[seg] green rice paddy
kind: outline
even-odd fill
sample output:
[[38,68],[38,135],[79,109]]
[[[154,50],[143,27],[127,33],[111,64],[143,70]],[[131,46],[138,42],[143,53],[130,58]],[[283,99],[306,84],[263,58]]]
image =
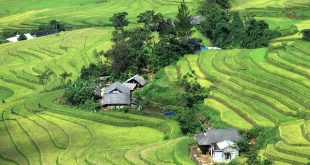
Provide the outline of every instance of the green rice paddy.
[[[40,1],[0,0],[0,31],[7,29],[32,29],[53,19],[59,20],[75,30],[25,41],[0,45],[0,101],[5,99],[5,103],[0,102],[0,164],[114,164],[192,164],[189,153],[189,145],[195,143],[191,137],[180,136],[179,124],[171,120],[114,112],[91,113],[60,104],[56,99],[62,96],[62,91],[56,88],[61,82],[59,75],[65,72],[72,73],[72,80],[76,79],[82,66],[99,61],[93,51],[106,50],[112,46],[110,40],[112,33],[109,18],[116,12],[127,11],[131,22],[136,22],[136,16],[141,12],[152,9],[171,17],[175,16],[179,2],[170,0],[129,0],[125,1],[105,0],[52,1],[44,0]],[[263,156],[271,159],[276,164],[307,164],[310,159],[310,122],[301,115],[310,112],[310,65],[309,42],[300,41],[301,34],[297,33],[272,40],[271,47],[251,50],[238,49],[215,51],[206,51],[193,55],[186,56],[158,73],[159,78],[151,81],[150,84],[156,84],[156,88],[149,85],[144,88],[148,91],[147,99],[167,105],[174,105],[178,103],[177,94],[181,92],[175,85],[179,77],[189,72],[194,73],[192,81],[196,81],[203,87],[214,87],[209,97],[204,100],[205,111],[212,109],[218,113],[222,121],[233,127],[243,130],[248,130],[254,126],[279,127],[281,141],[271,144],[263,150]],[[309,4],[308,0],[272,0],[253,1],[235,0],[233,6],[233,10],[255,14],[256,18],[265,20],[270,24],[270,28],[284,31],[295,25],[298,30],[310,28]],[[50,69],[54,72],[47,84],[40,84],[37,76],[46,69]],[[192,12],[196,6],[196,0],[187,0]],[[210,45],[208,38],[203,38],[204,45]],[[194,36],[203,37],[197,31]]]

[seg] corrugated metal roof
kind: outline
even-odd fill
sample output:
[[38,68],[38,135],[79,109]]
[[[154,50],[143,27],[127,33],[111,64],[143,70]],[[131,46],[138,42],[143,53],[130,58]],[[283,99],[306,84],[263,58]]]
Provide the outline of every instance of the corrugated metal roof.
[[103,103],[101,104],[106,105],[129,105],[131,104],[130,95],[131,94],[125,93],[108,93],[110,94],[105,94],[103,100],[102,99]]
[[227,140],[234,142],[235,142],[240,139],[240,136],[237,130],[235,129],[209,129],[202,133],[197,135],[196,138],[198,142],[199,145],[209,145],[213,143],[217,143],[222,141]]
[[221,142],[218,142],[217,144],[218,148],[222,150],[230,146],[234,147],[237,145],[235,143],[229,140],[225,140]]
[[123,83],[123,85],[124,85],[130,89],[130,90],[134,90],[136,86],[136,84],[134,83]]
[[112,84],[106,88],[105,89],[104,93],[107,94],[113,92],[115,90],[117,90],[121,93],[125,93],[130,94],[130,89],[124,85],[119,82],[116,82]]
[[127,83],[131,82],[133,80],[140,84],[142,86],[144,86],[146,84],[146,80],[141,76],[137,74],[137,75],[134,76],[128,79],[126,82]]

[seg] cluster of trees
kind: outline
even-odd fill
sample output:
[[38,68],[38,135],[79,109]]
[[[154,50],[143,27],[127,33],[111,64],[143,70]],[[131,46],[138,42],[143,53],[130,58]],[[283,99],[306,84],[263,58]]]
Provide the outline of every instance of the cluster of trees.
[[180,80],[178,84],[180,88],[184,90],[184,92],[181,97],[181,101],[184,105],[181,106],[186,108],[184,108],[177,112],[175,119],[180,123],[181,131],[185,134],[198,132],[202,130],[202,125],[196,115],[199,110],[199,106],[198,104],[202,102],[205,98],[207,98],[209,94],[209,90],[206,89],[200,86],[196,81],[192,82],[191,83],[189,79],[193,78],[193,74],[189,73],[178,79]]
[[244,154],[247,158],[247,162],[246,163],[250,165],[271,165],[272,161],[268,159],[262,160],[261,159],[258,153],[259,151],[260,150],[266,148],[268,144],[274,144],[280,140],[279,135],[278,128],[277,128],[276,128],[254,127],[243,135],[243,136],[237,143],[240,150],[239,151]]
[[[152,10],[146,11],[140,14],[137,21],[141,26],[136,27],[129,30],[125,28],[130,24],[126,17],[129,13],[123,12],[114,14],[110,19],[115,29],[112,39],[114,43],[111,49],[106,52],[105,55],[110,61],[113,71],[117,74],[139,73],[145,70],[157,71],[164,66],[166,66],[175,61],[185,54],[189,53],[193,53],[193,50],[189,44],[188,40],[192,32],[190,22],[190,17],[189,10],[185,2],[182,2],[179,7],[179,11],[177,16],[177,20],[166,18],[160,13],[156,13]],[[154,37],[158,35],[158,39]]]
[[306,41],[310,41],[310,29],[304,29],[302,32],[303,36],[303,40]]
[[48,24],[44,25],[44,24],[38,26],[38,31],[47,30],[54,30],[61,31],[65,31],[65,25],[56,20],[51,20]]
[[96,102],[96,97],[94,93],[95,86],[96,87],[99,83],[99,82],[98,78],[102,76],[108,76],[111,68],[104,64],[99,65],[91,64],[90,63],[89,67],[82,67],[80,74],[80,75],[76,81],[72,82],[71,82],[70,78],[66,83],[67,78],[71,77],[71,73],[63,72],[65,73],[61,74],[61,79],[65,86],[64,94],[63,97],[65,102],[73,106],[78,106],[84,108],[84,109],[93,110],[100,108],[100,104]]
[[257,21],[252,17],[248,15],[242,18],[238,12],[234,12],[230,11],[231,7],[230,0],[204,0],[201,1],[198,9],[198,13],[202,15],[206,18],[199,28],[202,33],[211,40],[214,45],[219,47],[226,48],[256,48],[268,46],[270,39],[281,36],[281,33],[269,29],[269,27],[267,23],[263,21]]

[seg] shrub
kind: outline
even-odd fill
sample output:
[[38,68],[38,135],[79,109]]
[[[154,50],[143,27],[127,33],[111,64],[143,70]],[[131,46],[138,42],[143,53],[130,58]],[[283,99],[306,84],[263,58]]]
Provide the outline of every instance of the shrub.
[[303,35],[303,40],[308,41],[310,41],[310,29],[305,29],[301,31]]
[[239,146],[239,151],[243,153],[245,153],[249,152],[252,145],[250,144],[249,143],[248,139],[244,137],[243,137],[237,142],[238,148]]
[[180,124],[181,130],[183,134],[194,133],[200,132],[202,129],[201,124],[197,118],[196,115],[196,111],[195,109],[191,109],[187,108],[188,109],[183,109],[178,111],[175,118]]
[[5,100],[2,100],[3,105],[5,102]]
[[23,34],[22,34],[18,37],[18,41],[27,40],[27,37]]

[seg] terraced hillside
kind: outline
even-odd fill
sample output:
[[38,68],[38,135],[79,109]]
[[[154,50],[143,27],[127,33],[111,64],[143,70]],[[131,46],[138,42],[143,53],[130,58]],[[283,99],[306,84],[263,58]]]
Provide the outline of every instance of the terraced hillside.
[[[71,1],[73,0],[53,1],[46,0],[40,1],[32,0],[24,1],[16,0],[10,1],[0,0],[0,32],[2,28],[9,29],[19,29],[23,28],[28,29],[32,29],[43,23],[48,23],[50,20],[55,19],[65,23],[68,26],[81,27],[99,25],[107,26],[111,24],[109,20],[113,13],[125,11],[129,13],[129,18],[131,22],[136,22],[137,15],[142,12],[148,10],[155,10],[156,12],[160,12],[167,16],[175,16],[179,2],[172,0],[123,0],[119,1],[113,0],[81,0]],[[193,7],[196,3],[194,0],[186,0]]]
[[[55,88],[61,84],[60,74],[65,72],[72,73],[71,79],[75,79],[79,73],[82,66],[97,62],[98,58],[94,54],[95,49],[99,50],[106,49],[111,45],[110,41],[111,29],[91,28],[62,33],[27,41],[0,45],[0,99],[6,101],[0,103],[0,164],[104,164],[147,164],[151,162],[177,164],[191,163],[188,151],[188,145],[192,142],[192,138],[180,137],[179,125],[172,121],[114,112],[107,112],[100,114],[90,113],[59,104],[56,99],[64,93]],[[39,83],[38,75],[48,68],[52,70],[53,74],[45,86]]]
[[[207,111],[212,109],[217,111],[223,121],[234,127],[245,130],[252,128],[253,126],[272,127],[279,126],[281,139],[276,145],[269,145],[265,152],[265,156],[274,160],[278,163],[303,164],[309,162],[310,158],[307,154],[310,149],[310,139],[309,122],[302,119],[304,114],[310,114],[310,57],[309,51],[310,43],[297,41],[290,45],[273,49],[263,48],[250,50],[242,49],[214,51],[206,51],[202,52],[198,55],[190,55],[183,58],[174,66],[165,67],[165,76],[161,79],[166,79],[170,82],[162,83],[166,86],[173,86],[179,77],[189,73],[195,74],[191,81],[196,81],[206,88],[213,86],[210,96],[203,101]],[[163,85],[159,84],[162,88],[166,88]],[[159,82],[163,80],[155,80]]]

